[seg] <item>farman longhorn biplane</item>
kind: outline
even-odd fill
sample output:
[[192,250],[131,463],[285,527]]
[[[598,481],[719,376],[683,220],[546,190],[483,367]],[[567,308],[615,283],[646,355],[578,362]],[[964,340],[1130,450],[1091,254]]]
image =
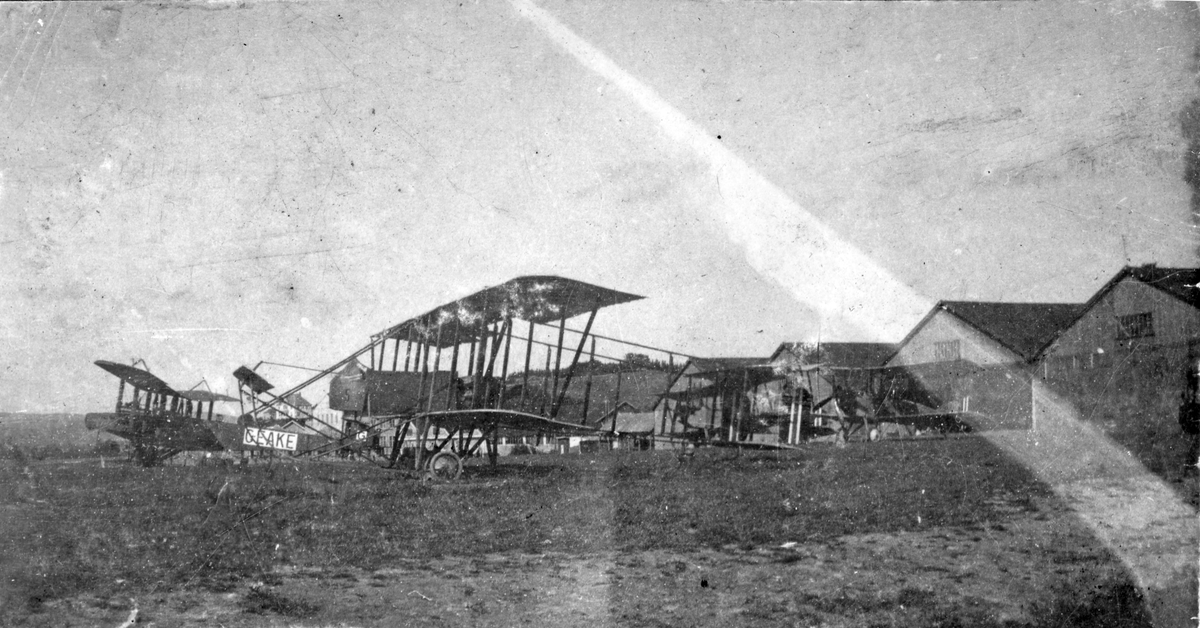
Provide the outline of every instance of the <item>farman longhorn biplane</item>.
[[[595,420],[597,409],[614,403],[591,392],[597,358],[618,359],[596,353],[596,340],[647,349],[653,348],[592,333],[593,324],[599,309],[639,300],[643,297],[557,276],[524,276],[471,294],[374,334],[368,344],[278,396],[269,393],[270,385],[253,370],[242,367],[235,374],[244,392],[255,400],[250,417],[281,406],[289,397],[329,376],[329,407],[344,413],[341,427],[329,426],[333,436],[326,442],[296,454],[354,453],[391,467],[406,466],[439,479],[451,479],[461,474],[463,458],[484,451],[495,464],[499,439],[601,436]],[[582,329],[567,328],[567,319],[587,317]],[[674,352],[661,351],[673,360]]]

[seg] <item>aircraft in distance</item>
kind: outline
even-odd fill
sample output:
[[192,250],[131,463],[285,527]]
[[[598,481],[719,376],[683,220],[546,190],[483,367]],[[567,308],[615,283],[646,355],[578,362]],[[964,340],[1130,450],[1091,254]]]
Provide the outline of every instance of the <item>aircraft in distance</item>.
[[945,405],[912,369],[903,367],[844,367],[809,361],[789,352],[773,358],[708,358],[691,360],[677,375],[655,409],[663,415],[663,433],[679,436],[698,445],[760,449],[788,448],[806,442],[843,442],[848,439],[875,440],[886,436],[908,438],[971,431],[983,418],[977,413],[939,409]]
[[119,379],[117,401],[113,412],[85,414],[85,424],[89,429],[104,431],[128,440],[132,446],[132,458],[144,466],[155,466],[185,451],[241,451],[292,450],[312,448],[329,441],[327,436],[309,433],[279,420],[251,421],[248,415],[232,415],[216,412],[217,408],[240,400],[206,390],[176,390],[146,369],[99,359],[95,364]]
[[[287,406],[287,398],[330,376],[329,407],[344,414],[341,426],[325,425],[331,440],[308,449],[297,449],[295,454],[357,454],[394,468],[410,455],[413,470],[426,470],[436,479],[453,479],[461,473],[463,458],[484,451],[495,465],[500,439],[537,439],[615,435],[616,429],[602,430],[597,425],[619,401],[608,388],[603,396],[593,392],[593,382],[604,376],[600,360],[622,362],[622,358],[596,354],[596,342],[658,351],[673,361],[676,353],[592,333],[596,313],[604,308],[639,300],[643,297],[557,276],[523,276],[448,303],[374,334],[368,344],[280,395],[270,393],[271,385],[253,370],[241,366],[235,374],[244,393],[256,400],[247,414],[252,417]],[[582,330],[567,327],[568,319],[587,317]],[[310,412],[303,418],[317,420]]]
[[227,416],[213,412],[218,403],[237,401],[230,397],[204,390],[177,391],[149,371],[137,367],[99,359],[95,364],[120,380],[116,404],[113,412],[86,414],[85,425],[91,430],[101,430],[126,439],[132,444],[134,459],[144,466],[152,466],[167,460],[183,451],[218,451],[223,448],[210,428],[212,424],[230,420]]

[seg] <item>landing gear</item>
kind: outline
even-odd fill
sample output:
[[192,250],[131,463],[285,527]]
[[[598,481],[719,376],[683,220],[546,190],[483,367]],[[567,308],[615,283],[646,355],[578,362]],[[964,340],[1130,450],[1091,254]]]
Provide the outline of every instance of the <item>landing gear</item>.
[[427,466],[430,478],[435,481],[451,481],[456,479],[461,475],[463,467],[462,461],[457,454],[450,451],[440,451],[432,456]]
[[141,466],[146,467],[154,467],[168,460],[182,451],[166,447],[141,439],[133,441],[133,451],[131,455],[132,459]]

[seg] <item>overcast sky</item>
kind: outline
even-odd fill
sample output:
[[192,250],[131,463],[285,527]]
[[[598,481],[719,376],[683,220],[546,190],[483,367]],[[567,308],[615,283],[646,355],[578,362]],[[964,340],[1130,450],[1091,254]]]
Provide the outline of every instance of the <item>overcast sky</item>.
[[[346,356],[383,328],[457,297],[522,274],[559,274],[648,297],[601,313],[596,331],[698,355],[765,355],[784,339],[897,340],[939,299],[1083,301],[1126,262],[1197,265],[1179,114],[1197,94],[1197,10],[1192,3],[845,3],[485,0],[477,2],[16,3],[0,5],[0,411],[103,411],[117,386],[93,361],[144,358],[156,373],[182,389],[206,378],[221,390],[237,365],[267,360],[320,367]],[[266,370],[284,386],[302,374]]]

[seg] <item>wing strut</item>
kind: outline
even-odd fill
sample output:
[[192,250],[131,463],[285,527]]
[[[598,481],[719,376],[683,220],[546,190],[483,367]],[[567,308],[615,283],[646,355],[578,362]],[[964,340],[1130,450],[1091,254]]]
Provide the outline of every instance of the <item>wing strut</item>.
[[302,414],[307,418],[317,422],[337,433],[343,438],[346,436],[346,432],[332,425],[310,413],[300,408],[288,401],[285,397],[276,396],[268,391],[261,393],[272,397],[270,404],[281,403],[290,407]]
[[[310,378],[277,396],[277,398],[285,398],[304,389],[308,386],[339,369],[357,358],[363,354],[373,350],[377,346],[386,340],[386,336],[368,344],[346,358],[319,372]],[[274,401],[254,408],[251,413],[252,417],[257,414],[274,404]]]
[[[598,304],[590,313],[589,318],[582,334],[576,351],[573,357],[572,362],[568,369],[563,386],[555,401],[550,414],[550,418],[556,418],[571,383],[574,373],[587,340],[594,320],[599,308]],[[560,348],[561,346],[561,327],[560,329]]]

